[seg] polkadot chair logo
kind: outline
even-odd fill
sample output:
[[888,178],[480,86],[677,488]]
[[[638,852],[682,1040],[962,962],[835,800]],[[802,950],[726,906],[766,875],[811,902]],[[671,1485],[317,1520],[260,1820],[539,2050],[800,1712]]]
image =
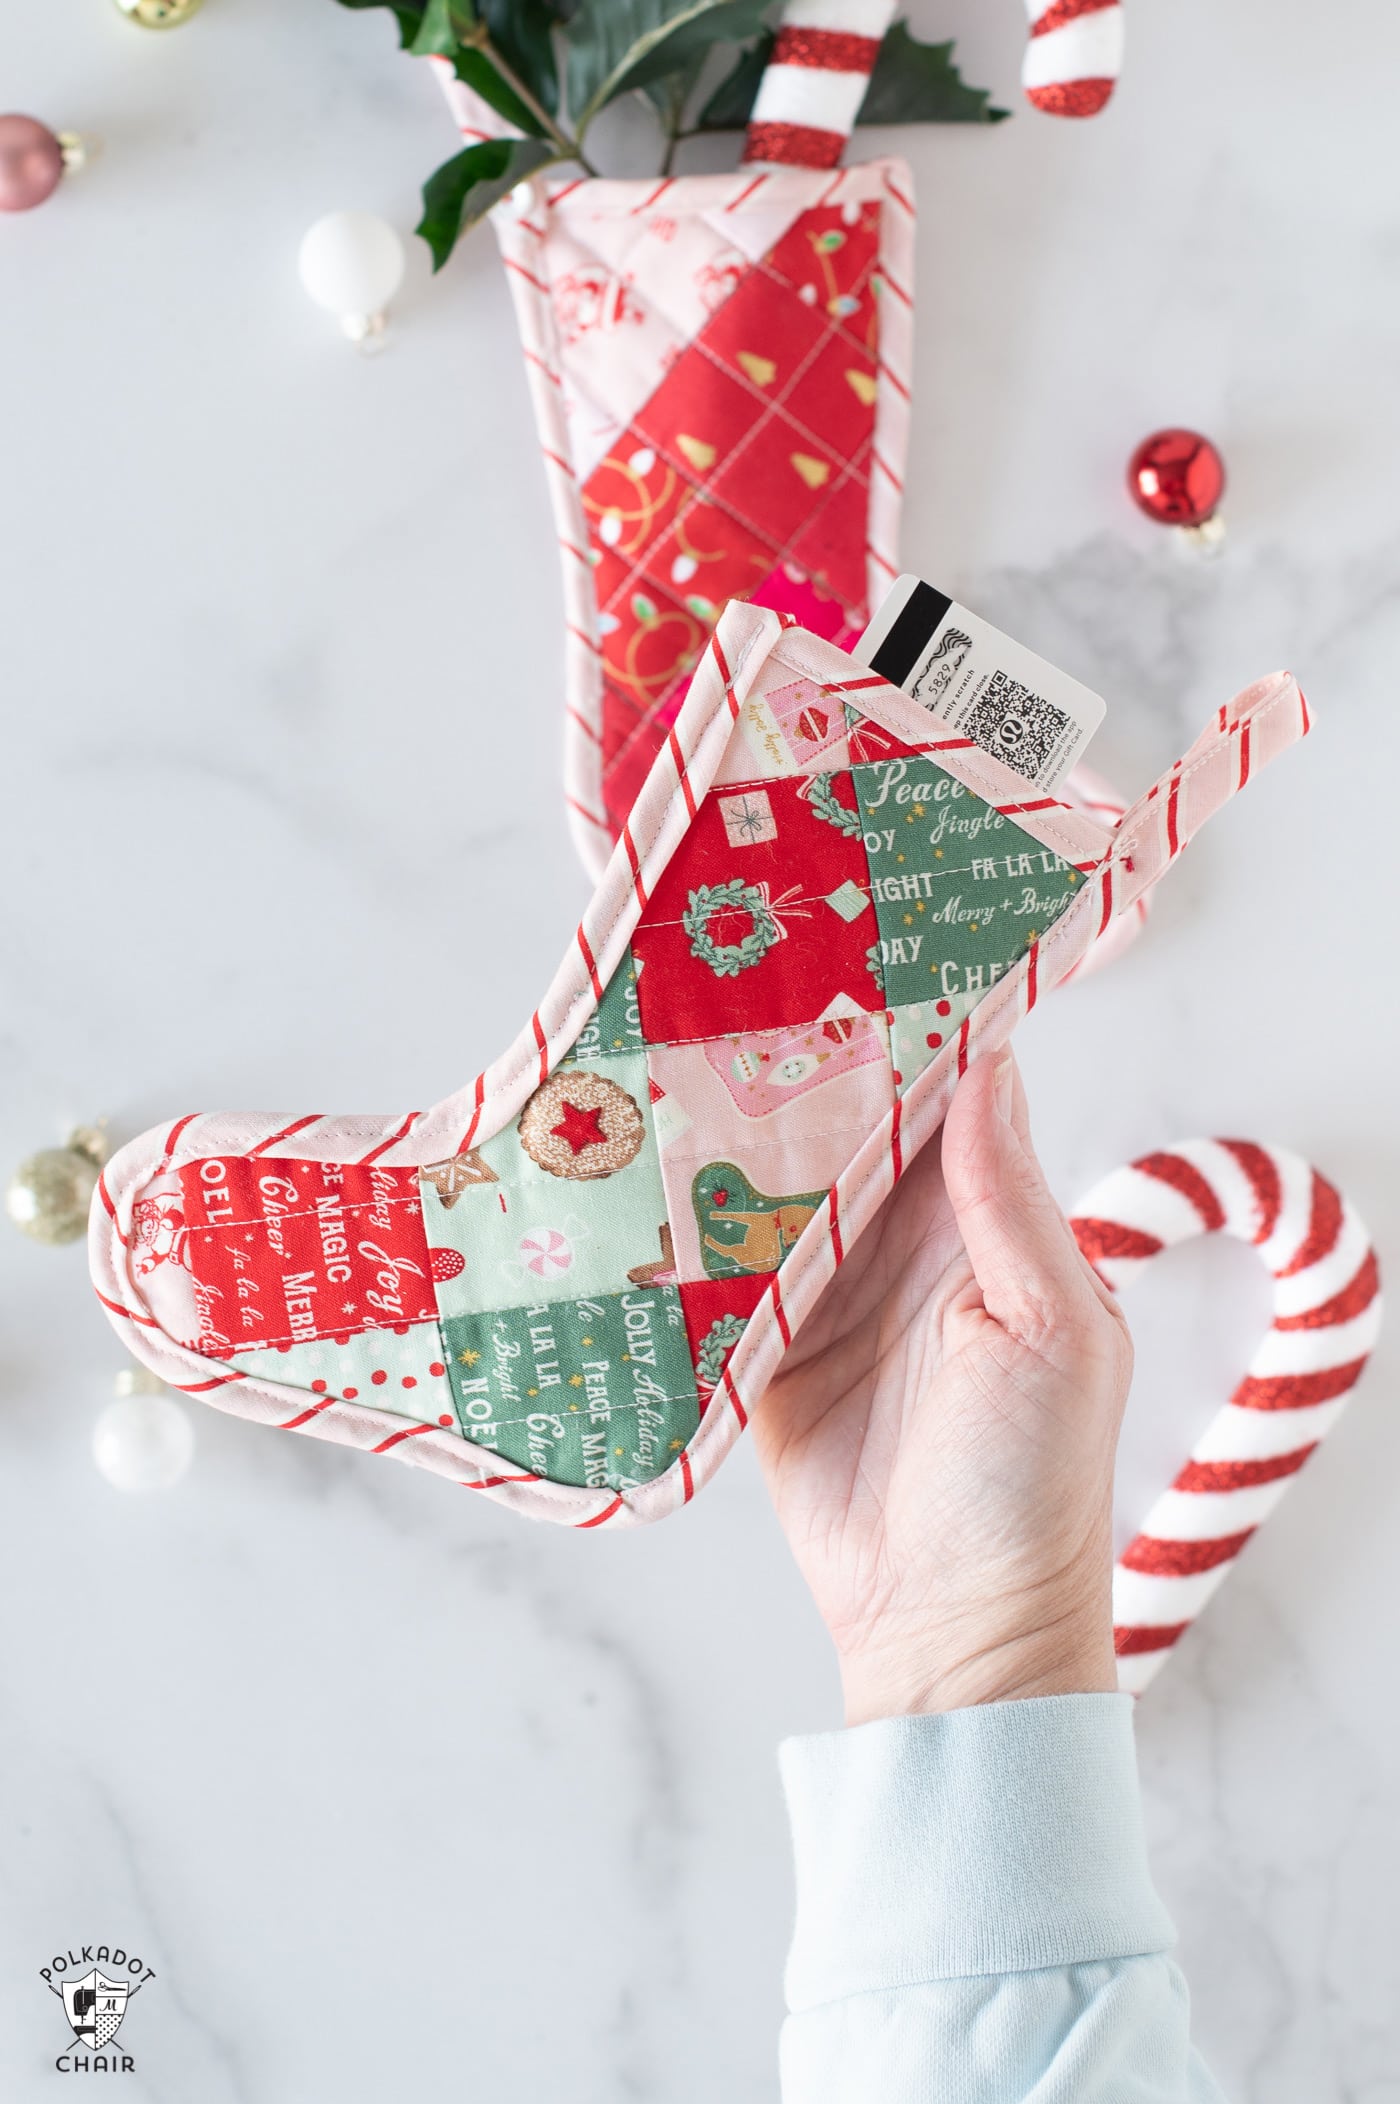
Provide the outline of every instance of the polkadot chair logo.
[[49,1965],[40,1968],[40,1978],[61,2001],[74,2038],[54,2063],[59,2072],[99,2073],[135,2071],[133,2055],[113,2046],[132,1998],[154,1975],[153,1969],[118,1946],[84,1946],[55,1955]]

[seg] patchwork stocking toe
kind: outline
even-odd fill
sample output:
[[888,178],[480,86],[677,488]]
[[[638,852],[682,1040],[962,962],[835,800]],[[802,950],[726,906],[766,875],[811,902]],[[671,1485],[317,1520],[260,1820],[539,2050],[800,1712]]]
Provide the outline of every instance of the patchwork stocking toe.
[[941,1119],[960,1072],[994,1046],[1141,900],[1205,820],[1308,724],[1301,693],[1286,673],[1263,680],[1220,709],[1194,747],[1110,830],[1028,785],[824,639],[738,602],[726,608],[561,968],[518,1037],[477,1081],[424,1111],[389,1116],[204,1112],[180,1117],[126,1146],[107,1167],[94,1206],[90,1251],[96,1288],[124,1342],[171,1385],[244,1417],[409,1461],[532,1515],[588,1527],[653,1519],[680,1507],[716,1469],[832,1273]]

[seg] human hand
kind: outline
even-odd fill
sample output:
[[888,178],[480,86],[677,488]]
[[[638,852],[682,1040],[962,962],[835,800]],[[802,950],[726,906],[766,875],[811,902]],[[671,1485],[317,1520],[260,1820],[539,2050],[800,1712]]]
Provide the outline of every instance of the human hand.
[[1009,1050],[974,1063],[958,1085],[940,1139],[920,1153],[878,1218],[850,1251],[754,1413],[750,1429],[783,1531],[838,1650],[848,1723],[1027,1696],[1113,1690],[1111,1509],[1116,1442],[1131,1371],[1131,1344],[1116,1302],[1081,1256],[1032,1150],[1024,1090]]

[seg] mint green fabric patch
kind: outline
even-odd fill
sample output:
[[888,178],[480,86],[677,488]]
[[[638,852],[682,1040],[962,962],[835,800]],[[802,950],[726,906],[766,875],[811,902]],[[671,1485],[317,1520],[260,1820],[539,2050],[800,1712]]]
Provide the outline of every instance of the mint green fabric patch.
[[926,758],[902,758],[854,766],[880,938],[880,961],[886,1000],[892,1008],[941,996],[981,998],[1068,906],[1082,880],[1067,863]]
[[631,1271],[659,1261],[667,1212],[643,1053],[614,1053],[587,1066],[564,1064],[534,1093],[513,1123],[474,1150],[472,1159],[484,1174],[454,1195],[444,1196],[432,1181],[423,1181],[423,1209],[440,1313],[445,1317],[522,1305],[615,1294],[629,1287]]
[[557,1301],[453,1318],[444,1324],[449,1373],[464,1435],[538,1475],[565,1483],[622,1489],[650,1480],[672,1465],[699,1425],[699,1405],[680,1296],[674,1286],[664,1286],[593,1299]]
[[955,1036],[964,1020],[982,997],[981,990],[896,1007],[891,1010],[891,1046],[896,1090],[902,1095]]

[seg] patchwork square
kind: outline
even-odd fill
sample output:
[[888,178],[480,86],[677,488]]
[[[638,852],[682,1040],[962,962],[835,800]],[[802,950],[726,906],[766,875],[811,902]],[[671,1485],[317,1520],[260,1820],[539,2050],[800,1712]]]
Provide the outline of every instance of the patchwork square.
[[[681,1283],[734,1272],[734,1265],[717,1263],[716,1238],[728,1247],[734,1240],[732,1220],[770,1204],[805,1203],[809,1187],[835,1182],[863,1137],[879,1125],[895,1096],[886,1016],[857,1011],[786,1030],[650,1048],[647,1054],[676,1267]],[[762,1259],[771,1232],[750,1222],[745,1247]],[[780,1237],[757,1268],[773,1269],[791,1243]]]
[[840,774],[850,764],[846,706],[842,700],[811,679],[799,677],[757,682],[741,704],[729,747],[716,779],[716,789],[737,781],[792,776],[822,770]]
[[186,1233],[182,1259],[192,1278],[200,1326],[198,1350],[216,1356],[434,1320],[437,1313],[417,1175],[413,1170],[265,1156],[210,1156],[184,1165],[178,1172]]
[[237,1354],[229,1363],[235,1371],[306,1391],[306,1422],[337,1401],[363,1402],[426,1426],[456,1430],[458,1423],[453,1392],[447,1372],[445,1343],[436,1321]]
[[643,969],[639,985],[643,1033],[650,1044],[711,1037],[720,1003],[727,1022],[742,1030],[760,1030],[807,1022],[838,1001],[847,1009],[876,1010],[886,1005],[878,984],[878,928],[873,908],[853,917],[826,902],[846,884],[868,893],[868,869],[850,774],[835,773],[806,779],[771,779],[761,785],[773,820],[773,834],[740,846],[730,842],[721,807],[739,792],[734,784],[706,798],[699,808],[683,858],[664,871],[633,935],[633,949]]
[[690,1341],[701,1414],[720,1381],[725,1366],[752,1313],[769,1289],[768,1275],[744,1274],[720,1279],[709,1278],[683,1283],[679,1289]]
[[937,996],[979,995],[989,989],[1068,906],[1081,880],[1077,871],[928,759],[903,757],[854,767],[854,776],[864,824],[886,996],[892,1008]]
[[630,945],[612,977],[604,988],[601,999],[560,1064],[583,1066],[631,1052],[640,1053],[644,1048],[637,988],[637,965]]
[[773,565],[774,546],[741,523],[729,512],[705,496],[696,496],[686,505],[674,522],[646,551],[644,574],[680,597],[682,603],[699,617],[713,622],[727,597],[749,597],[759,588]]
[[937,997],[933,1000],[894,1007],[889,1013],[894,1086],[902,1096],[948,1042],[955,1038],[965,1018],[973,1011],[982,994],[966,991],[953,995]]
[[443,1324],[448,1367],[464,1435],[538,1476],[581,1485],[624,1489],[652,1479],[674,1463],[699,1422],[699,1403],[682,1305],[674,1285],[582,1300],[557,1300],[451,1317]]
[[775,408],[758,424],[742,450],[729,453],[708,484],[715,501],[733,510],[740,519],[748,517],[757,493],[761,492],[764,527],[782,545],[798,532],[818,493],[833,485],[843,464],[840,457],[818,433],[810,432],[789,419],[781,408]]
[[440,1314],[446,1318],[508,1306],[606,1296],[627,1289],[632,1272],[658,1262],[667,1215],[643,1055],[614,1052],[589,1065],[566,1063],[533,1094],[517,1118],[473,1152],[487,1175],[448,1199],[424,1176],[423,1214]]
[[[591,539],[618,557],[633,561],[669,528],[690,492],[686,481],[641,432],[628,429],[592,473],[581,495]],[[609,581],[600,574],[600,584]]]

